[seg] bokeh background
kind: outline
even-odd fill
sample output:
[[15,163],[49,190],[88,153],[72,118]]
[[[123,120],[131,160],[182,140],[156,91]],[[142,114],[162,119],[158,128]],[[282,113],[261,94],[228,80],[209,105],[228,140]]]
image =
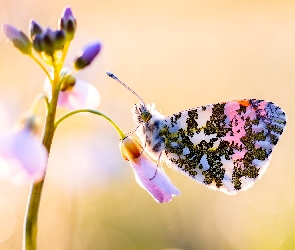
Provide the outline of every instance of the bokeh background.
[[[74,250],[82,249],[175,250],[206,249],[294,249],[295,243],[295,24],[295,1],[263,0],[223,0],[219,1],[203,0],[96,1],[92,0],[55,1],[45,0],[0,0],[0,21],[9,23],[27,32],[30,19],[34,18],[44,27],[57,28],[57,21],[66,5],[70,5],[78,22],[78,30],[70,49],[66,65],[71,66],[77,50],[87,43],[97,39],[103,42],[103,50],[94,63],[76,76],[94,84],[100,91],[102,100],[99,110],[110,116],[128,133],[133,127],[130,109],[138,100],[128,91],[105,75],[105,71],[111,71],[133,88],[147,103],[154,102],[157,108],[167,115],[186,109],[217,102],[248,98],[257,98],[270,100],[280,105],[286,112],[289,118],[287,128],[275,150],[269,168],[261,180],[252,188],[235,196],[229,196],[209,190],[180,174],[164,166],[165,170],[182,194],[166,204],[157,204],[148,194],[136,184],[132,170],[128,163],[122,159],[118,147],[119,139],[113,128],[104,120],[93,115],[79,115],[70,118],[60,125],[53,142],[40,210],[38,240],[39,249]],[[0,37],[0,130],[9,129],[28,108],[34,96],[42,90],[44,78],[42,70],[29,58],[24,56],[7,43],[1,32]],[[21,249],[23,217],[30,185],[15,186],[1,179],[0,186],[0,249]],[[40,116],[44,116],[44,109],[40,108]],[[65,110],[59,110],[58,115],[64,114]]]

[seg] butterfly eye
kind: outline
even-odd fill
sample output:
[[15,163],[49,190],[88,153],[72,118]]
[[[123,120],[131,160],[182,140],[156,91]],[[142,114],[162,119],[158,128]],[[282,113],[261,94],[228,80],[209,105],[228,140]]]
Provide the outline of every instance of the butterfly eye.
[[143,121],[147,122],[151,119],[152,115],[149,113],[151,112],[145,111],[143,113],[142,111],[141,117]]

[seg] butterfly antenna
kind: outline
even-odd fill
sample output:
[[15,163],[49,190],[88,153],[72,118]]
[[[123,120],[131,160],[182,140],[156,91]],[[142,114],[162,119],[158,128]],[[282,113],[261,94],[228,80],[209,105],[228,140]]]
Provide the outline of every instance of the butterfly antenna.
[[118,82],[122,85],[132,93],[139,98],[144,105],[145,105],[145,103],[141,97],[134,91],[128,86],[123,82],[116,76],[113,74],[109,72],[106,72],[107,75]]

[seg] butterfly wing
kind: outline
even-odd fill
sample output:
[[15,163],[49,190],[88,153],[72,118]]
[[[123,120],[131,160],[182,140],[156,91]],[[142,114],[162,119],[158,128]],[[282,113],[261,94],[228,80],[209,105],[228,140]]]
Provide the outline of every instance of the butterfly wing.
[[213,104],[177,113],[166,118],[162,123],[163,127],[159,133],[164,139],[165,149],[162,155],[167,164],[187,175],[202,184],[214,190],[218,190],[228,194],[234,194],[240,190],[245,190],[254,185],[255,181],[262,176],[268,166],[273,148],[277,143],[286,125],[286,116],[282,109],[273,103],[263,100],[250,99],[244,100]]

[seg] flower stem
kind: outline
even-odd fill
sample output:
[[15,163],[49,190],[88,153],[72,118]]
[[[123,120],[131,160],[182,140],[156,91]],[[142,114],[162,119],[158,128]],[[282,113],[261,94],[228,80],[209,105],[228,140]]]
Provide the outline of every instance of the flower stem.
[[69,47],[70,43],[68,40],[64,45],[62,58],[61,59],[61,64],[63,64],[65,59],[65,57],[67,54]]
[[122,140],[125,138],[126,138],[126,136],[125,134],[113,120],[104,114],[98,111],[90,109],[82,109],[78,110],[75,110],[64,115],[57,119],[54,126],[55,126],[55,130],[59,124],[65,119],[70,116],[78,113],[87,112],[95,114],[100,116],[104,118],[109,122],[110,122],[113,127],[115,128],[119,135]]
[[[23,245],[22,246],[23,250],[37,250],[37,231],[38,215],[41,197],[45,177],[45,173],[42,180],[38,182],[32,182],[26,210],[24,225]],[[54,80],[52,84],[52,98],[48,105],[45,126],[43,134],[42,142],[44,146],[45,146],[47,150],[49,155],[54,134],[55,130],[54,121],[55,121],[56,109],[59,91],[56,87],[59,81],[59,70],[54,70]]]

